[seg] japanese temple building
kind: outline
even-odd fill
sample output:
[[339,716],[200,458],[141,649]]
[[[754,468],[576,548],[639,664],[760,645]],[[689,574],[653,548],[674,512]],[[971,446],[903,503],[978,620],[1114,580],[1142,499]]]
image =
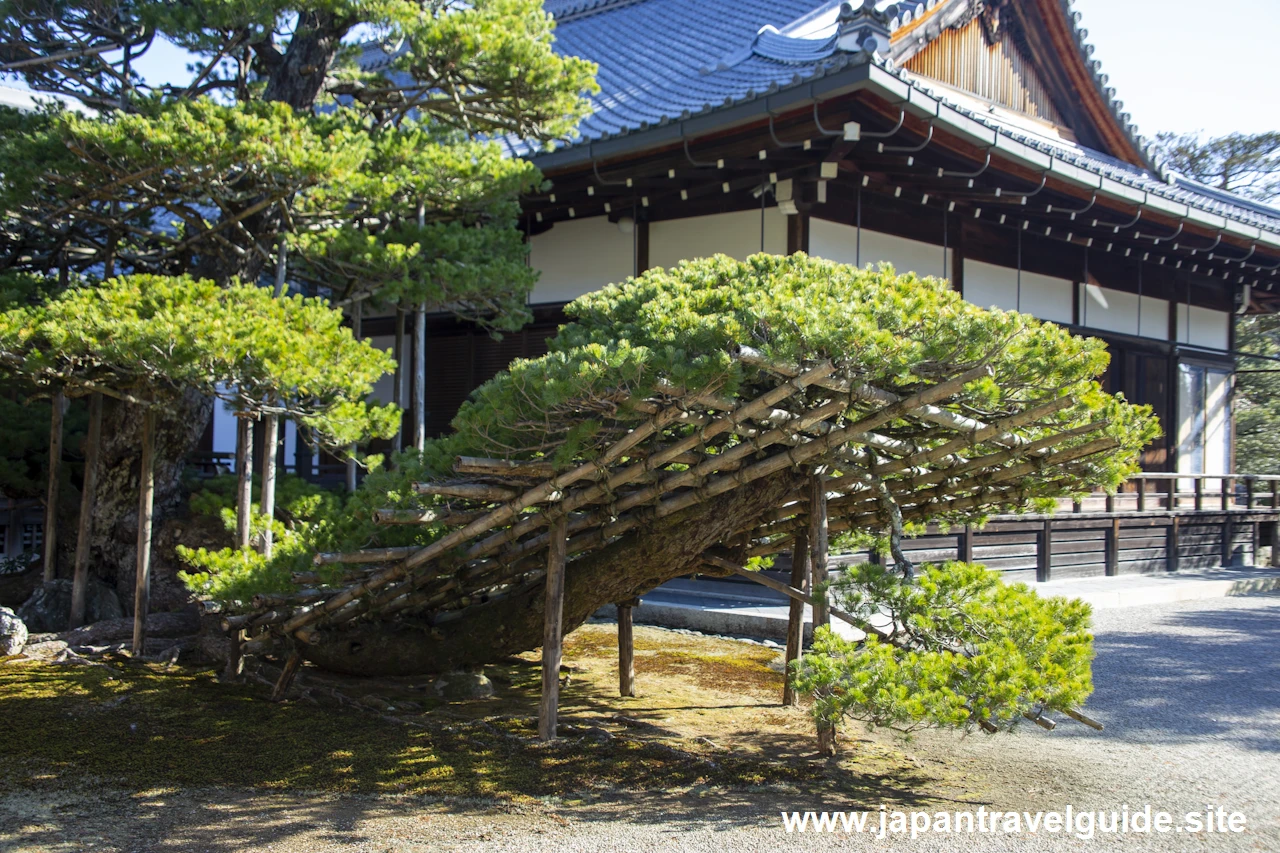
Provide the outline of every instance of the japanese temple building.
[[[1113,357],[1106,385],[1156,409],[1167,435],[1145,453],[1146,471],[1220,475],[1233,473],[1231,407],[1235,316],[1280,308],[1280,211],[1174,175],[1156,162],[1100,69],[1069,0],[933,0],[898,3],[789,0],[545,0],[557,22],[556,49],[598,62],[600,91],[576,136],[545,152],[511,141],[511,155],[533,159],[551,182],[548,193],[523,200],[533,265],[542,272],[531,299],[535,323],[499,341],[442,315],[427,323],[427,434],[441,434],[468,393],[515,358],[539,355],[564,318],[562,306],[577,296],[648,269],[715,253],[798,252],[859,265],[890,263],[898,270],[944,278],[977,305],[1019,310],[1107,341]],[[1164,519],[1160,554],[1149,530],[1131,549],[1128,571],[1177,564],[1179,523]],[[1250,559],[1267,516],[1248,526],[1218,526],[1223,545],[1205,550],[1204,561]],[[388,349],[393,345],[393,317],[364,317],[363,332]],[[1126,571],[1118,538],[1086,570]],[[361,60],[368,70],[385,66],[393,55],[370,43]],[[229,450],[234,440],[217,416],[210,449]],[[1182,502],[1164,497],[1163,514],[1175,515]],[[391,400],[389,377],[379,395]]]

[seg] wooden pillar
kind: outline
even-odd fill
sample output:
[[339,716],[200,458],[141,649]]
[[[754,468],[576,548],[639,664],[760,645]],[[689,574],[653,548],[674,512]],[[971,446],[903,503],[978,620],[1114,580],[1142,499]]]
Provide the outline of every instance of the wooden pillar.
[[1118,564],[1121,534],[1121,520],[1116,515],[1116,499],[1114,495],[1108,494],[1106,498],[1106,511],[1111,517],[1105,535],[1104,553],[1105,561],[1105,576],[1111,577],[1118,575]]
[[650,224],[647,219],[637,219],[634,224],[635,234],[635,252],[634,267],[636,276],[642,274],[650,269]]
[[1043,583],[1051,580],[1052,566],[1052,519],[1045,519],[1041,530],[1037,538],[1037,582]]
[[807,254],[809,250],[809,229],[810,221],[808,213],[797,213],[786,218],[787,226],[787,254],[790,255],[803,252]]
[[[784,705],[798,705],[798,698],[791,683],[792,663],[800,658],[803,646],[804,602],[792,598],[789,603],[789,612],[786,649],[784,663],[784,685],[782,701]],[[807,528],[796,531],[793,544],[790,583],[792,588],[807,592],[811,558]]]
[[275,415],[267,415],[264,420],[264,429],[260,513],[265,524],[262,543],[262,553],[269,558],[273,551],[273,535],[271,524],[274,514],[274,508],[277,473],[277,458],[279,439],[279,418]]
[[809,531],[811,591],[814,596],[813,613],[813,626],[815,631],[822,626],[829,626],[830,622],[829,604],[825,590],[820,592],[819,587],[826,584],[828,577],[828,523],[825,474],[815,472],[810,479],[810,498]]
[[420,452],[425,449],[426,431],[425,381],[426,319],[426,303],[418,303],[415,312],[415,325],[413,385],[414,401],[414,448]]
[[60,388],[53,396],[51,406],[51,414],[48,477],[43,534],[43,581],[47,582],[55,579],[56,575],[57,528],[64,422],[65,396]]
[[149,407],[143,417],[143,429],[140,467],[139,504],[134,609],[135,607],[132,653],[135,657],[143,655],[145,648],[145,625],[149,610],[150,578],[150,561],[152,541],[154,480],[155,411]]
[[966,524],[963,529],[959,537],[958,559],[962,562],[968,563],[972,563],[974,558],[974,533],[972,525]]
[[635,697],[634,641],[633,628],[633,608],[641,603],[639,599],[631,599],[617,604],[618,628],[619,684],[620,697]]
[[86,446],[84,478],[74,564],[72,600],[68,629],[73,629],[84,625],[89,561],[100,452],[103,411],[103,397],[101,393],[93,393],[89,402],[89,422]]
[[252,483],[252,456],[253,426],[250,417],[244,413],[237,413],[237,424],[236,468],[237,474],[237,519],[236,548],[248,548],[250,540],[250,515],[252,511],[251,489]]
[[1166,550],[1166,569],[1170,572],[1177,571],[1179,563],[1179,553],[1180,520],[1177,515],[1173,515],[1167,531]]
[[556,720],[558,703],[560,668],[562,653],[562,623],[565,580],[565,564],[567,541],[567,516],[561,515],[550,524],[544,610],[544,640],[542,652],[542,694],[539,713],[539,740],[550,741],[556,737]]
[[1221,503],[1224,516],[1222,531],[1221,566],[1226,567],[1232,565],[1234,554],[1234,517],[1232,513],[1234,502],[1234,478],[1222,478],[1222,496]]

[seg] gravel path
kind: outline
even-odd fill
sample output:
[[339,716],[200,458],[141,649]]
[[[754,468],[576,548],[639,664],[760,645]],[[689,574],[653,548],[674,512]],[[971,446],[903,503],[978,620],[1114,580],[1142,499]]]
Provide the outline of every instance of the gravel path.
[[[1088,841],[1064,833],[964,836],[933,834],[881,841],[867,834],[785,834],[780,827],[780,809],[878,809],[878,803],[815,802],[803,793],[709,792],[705,797],[649,795],[584,804],[550,802],[529,807],[471,803],[211,791],[110,794],[95,807],[12,795],[0,800],[0,817],[48,828],[48,833],[26,833],[24,850],[78,850],[95,837],[103,849],[183,851],[432,851],[713,851],[719,853],[783,849],[1025,851],[1123,850],[1280,851],[1280,594],[1100,611],[1097,615],[1096,691],[1088,710],[1108,726],[1102,734],[1064,720],[1052,734],[1029,725],[1012,738],[929,733],[906,748],[925,772],[964,780],[965,795],[947,807],[954,810],[1031,810],[1150,808],[1173,813],[1175,827],[1187,812],[1219,807],[1246,815],[1246,833],[1097,834]],[[68,819],[75,823],[79,845],[63,846]]]

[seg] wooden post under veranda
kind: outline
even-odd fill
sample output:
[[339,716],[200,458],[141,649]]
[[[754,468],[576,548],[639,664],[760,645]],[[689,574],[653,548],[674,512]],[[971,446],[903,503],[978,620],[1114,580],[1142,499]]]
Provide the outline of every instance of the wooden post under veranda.
[[51,414],[48,477],[43,535],[43,582],[55,580],[57,565],[57,530],[60,477],[64,431],[65,395],[60,388],[54,393],[51,404]]
[[403,416],[404,402],[404,381],[405,373],[403,366],[405,351],[405,309],[398,304],[395,311],[394,357],[396,364],[394,375],[394,381],[392,403],[402,412],[392,439],[392,455],[399,454],[403,449],[404,420]]
[[135,609],[132,652],[135,657],[143,655],[145,646],[145,624],[149,610],[150,576],[150,561],[152,541],[154,490],[154,474],[155,414],[154,409],[149,407],[144,413],[142,431],[142,452],[140,464],[138,531],[137,536],[137,563],[135,583]]
[[425,449],[426,431],[425,377],[426,321],[426,303],[419,303],[415,309],[413,389],[414,393],[414,448],[421,453]]
[[[815,632],[821,627],[830,626],[830,612],[825,585],[828,579],[828,521],[825,473],[818,471],[812,475],[810,485],[809,537],[811,560],[810,592],[813,596],[813,624]],[[818,723],[818,747],[821,754],[834,756],[836,749],[836,731],[831,723]]]
[[[784,674],[783,705],[798,705],[798,698],[791,681],[792,663],[800,658],[803,646],[804,602],[793,599],[789,602],[789,610],[786,651],[784,663]],[[811,556],[807,528],[795,532],[792,553],[792,565],[790,577],[790,586],[796,589],[808,591],[809,569]]]
[[632,697],[636,696],[635,687],[633,608],[640,605],[640,599],[630,599],[617,604],[619,672],[619,696]]
[[542,652],[542,692],[539,713],[539,740],[552,741],[556,736],[560,670],[562,655],[563,602],[565,585],[565,566],[567,546],[567,516],[561,515],[550,523],[544,614],[544,640]]
[[92,393],[89,403],[89,422],[86,446],[83,486],[74,565],[71,611],[68,626],[70,630],[84,625],[85,618],[90,550],[100,454],[103,412],[103,394]]
[[250,413],[240,412],[237,416],[236,468],[237,476],[237,527],[235,544],[238,549],[248,548],[250,540],[250,515],[252,511],[251,489],[252,485],[252,454],[253,427]]

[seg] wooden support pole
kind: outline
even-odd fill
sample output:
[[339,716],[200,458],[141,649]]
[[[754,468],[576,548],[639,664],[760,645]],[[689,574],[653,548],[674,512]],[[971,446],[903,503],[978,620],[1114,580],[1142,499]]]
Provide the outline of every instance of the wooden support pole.
[[1280,567],[1280,521],[1272,523],[1272,541],[1270,561],[1270,567]]
[[826,476],[822,473],[814,473],[810,479],[809,523],[808,528],[810,552],[810,591],[814,598],[813,611],[813,630],[830,625],[830,612],[826,590],[821,588],[828,582],[828,523],[826,485]]
[[1105,575],[1110,577],[1119,575],[1119,555],[1121,539],[1121,530],[1122,522],[1120,518],[1116,517],[1111,519],[1111,523],[1106,533],[1106,558]]
[[250,540],[250,515],[252,511],[251,491],[252,483],[252,454],[253,426],[250,417],[241,412],[237,417],[236,467],[237,475],[237,514],[236,547],[241,549],[248,548]]
[[641,603],[639,599],[631,599],[617,604],[618,624],[619,684],[620,697],[635,697],[634,639],[633,624],[633,608]]
[[243,670],[243,660],[245,633],[244,629],[234,628],[228,629],[228,649],[226,663],[221,678],[225,681],[232,681],[238,679]]
[[395,320],[394,357],[396,364],[393,376],[392,404],[402,410],[395,432],[392,438],[392,454],[399,454],[403,448],[404,420],[403,414],[404,404],[404,381],[405,373],[403,369],[405,350],[405,309],[398,304],[395,311]]
[[60,389],[52,395],[48,476],[43,534],[43,582],[55,580],[57,565],[57,527],[64,424],[65,395]]
[[290,654],[286,662],[279,678],[274,686],[271,697],[271,701],[283,701],[297,673],[302,661],[302,654],[295,648]]
[[[358,473],[357,458],[358,446],[355,442],[348,447],[348,457],[346,463],[346,486],[348,494],[356,492]],[[355,301],[351,308],[352,318],[352,333],[357,342],[363,339],[362,323],[363,311],[363,301]]]
[[135,657],[142,656],[145,648],[145,625],[149,609],[154,490],[155,410],[149,407],[143,415],[139,494],[139,503],[134,607],[135,608],[132,653]]
[[425,449],[426,431],[425,377],[426,323],[426,303],[418,303],[415,312],[415,337],[413,378],[414,398],[414,448],[420,452]]
[[100,453],[103,411],[103,394],[93,393],[89,402],[89,422],[86,445],[84,477],[74,565],[72,600],[68,629],[74,629],[83,625],[85,618],[89,560]]
[[[798,705],[798,698],[791,681],[792,663],[800,659],[803,647],[804,601],[792,599],[789,603],[789,611],[786,652],[784,662],[784,685],[782,701],[784,705]],[[792,553],[792,564],[790,578],[790,586],[803,591],[807,589],[810,555],[807,530],[803,529],[796,531]]]
[[1174,515],[1167,530],[1166,551],[1166,569],[1170,572],[1177,571],[1179,563],[1179,552],[1180,520],[1178,516]]
[[264,430],[260,511],[265,525],[262,542],[262,553],[267,557],[271,557],[273,550],[273,536],[271,525],[274,513],[277,472],[277,455],[279,439],[279,420],[277,415],[267,415],[264,419]]
[[556,719],[558,703],[560,669],[562,653],[562,625],[565,578],[565,564],[567,545],[567,518],[561,514],[551,523],[546,578],[546,594],[544,608],[544,640],[542,652],[542,694],[539,713],[539,740],[552,741],[556,736]]

